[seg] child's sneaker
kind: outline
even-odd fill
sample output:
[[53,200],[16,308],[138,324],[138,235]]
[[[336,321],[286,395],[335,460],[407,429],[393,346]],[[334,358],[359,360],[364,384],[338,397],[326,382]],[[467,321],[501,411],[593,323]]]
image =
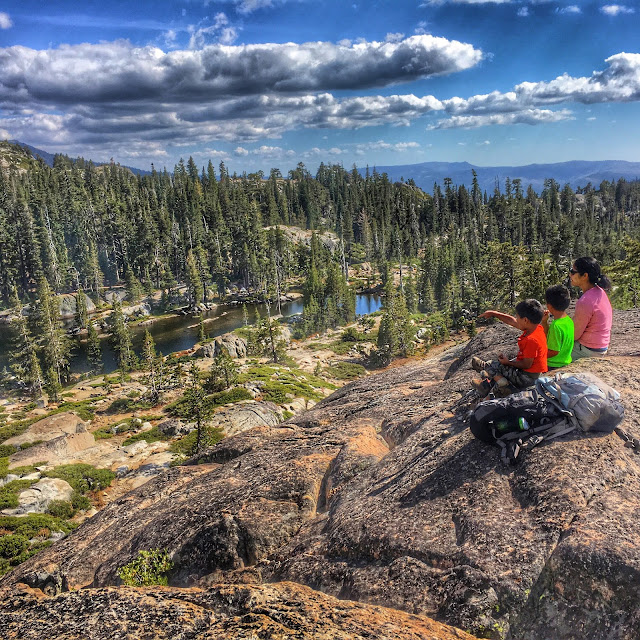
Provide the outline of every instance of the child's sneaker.
[[486,397],[490,392],[493,386],[489,380],[485,379],[473,379],[471,383],[473,387],[478,394],[482,398]]
[[471,360],[471,365],[472,369],[478,372],[482,372],[487,366],[487,362],[486,362],[478,357],[477,356],[473,356]]

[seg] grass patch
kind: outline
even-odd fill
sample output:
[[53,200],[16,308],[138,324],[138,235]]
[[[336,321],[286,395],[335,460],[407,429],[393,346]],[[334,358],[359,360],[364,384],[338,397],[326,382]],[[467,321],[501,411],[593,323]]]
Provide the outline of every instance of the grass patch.
[[18,496],[21,491],[30,487],[30,486],[36,482],[32,480],[14,480],[0,487],[0,509],[15,508],[18,506]]
[[171,438],[162,433],[157,427],[153,427],[151,430],[144,432],[136,434],[128,438],[123,442],[123,446],[135,443],[141,441],[145,441],[150,444],[154,442],[162,441],[166,441]]
[[106,427],[97,430],[93,432],[93,435],[96,440],[109,439],[116,435],[112,432],[110,427]]
[[19,449],[13,445],[0,445],[0,458],[8,457],[14,453]]
[[152,408],[152,404],[148,401],[138,400],[128,397],[124,397],[113,401],[109,407],[105,411],[106,414],[126,413],[141,410],[146,410]]
[[[228,391],[224,391],[212,394],[206,397],[206,401],[215,407],[230,403],[240,402],[240,401],[252,399],[251,394],[243,387],[236,387]],[[184,398],[182,398],[164,407],[164,409],[170,416],[189,419],[188,412]]]
[[[197,434],[197,430],[195,430],[179,440],[173,442],[170,446],[170,451],[183,457],[183,459],[191,456],[196,453]],[[205,428],[203,436],[203,446],[213,446],[219,442],[224,438],[224,433],[222,429],[218,428]]]
[[43,549],[51,545],[52,541],[45,539],[50,536],[52,532],[59,531],[66,534],[75,528],[75,524],[47,514],[30,514],[22,517],[6,516],[0,516],[0,567],[0,576],[8,572],[15,566],[25,561]]
[[339,362],[332,366],[326,367],[325,370],[327,374],[336,379],[343,380],[352,380],[365,375],[366,371],[362,365],[353,363]]
[[91,491],[101,490],[107,488],[115,478],[115,473],[107,469],[99,469],[87,464],[80,463],[60,466],[50,471],[45,472],[43,476],[54,478],[59,478],[68,482],[75,491],[83,495]]

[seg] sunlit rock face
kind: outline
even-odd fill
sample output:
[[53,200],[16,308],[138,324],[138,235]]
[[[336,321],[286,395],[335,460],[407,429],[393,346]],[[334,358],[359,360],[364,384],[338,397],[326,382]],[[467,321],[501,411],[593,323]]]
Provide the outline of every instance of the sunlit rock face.
[[[459,405],[473,375],[468,363],[472,354],[485,357],[514,348],[516,332],[499,325],[488,329],[468,343],[437,356],[391,368],[348,385],[308,411],[275,426],[261,426],[228,438],[187,466],[171,469],[112,503],[63,540],[18,567],[0,581],[7,589],[43,573],[59,575],[63,588],[118,585],[117,568],[131,561],[141,549],[166,548],[176,565],[168,580],[175,587],[199,586],[205,591],[229,582],[276,583],[273,599],[284,606],[277,584],[290,580],[332,596],[428,616],[484,637],[526,640],[596,638],[625,639],[640,636],[640,533],[640,457],[615,434],[592,438],[576,434],[526,452],[517,466],[509,469],[500,464],[498,451],[472,438]],[[637,437],[640,412],[639,312],[616,312],[611,357],[572,364],[571,370],[590,370],[620,391],[628,414],[622,427]],[[98,591],[59,595],[60,600],[47,601],[45,618]],[[165,590],[151,590],[149,598],[165,598]],[[87,616],[78,603],[74,616]]]

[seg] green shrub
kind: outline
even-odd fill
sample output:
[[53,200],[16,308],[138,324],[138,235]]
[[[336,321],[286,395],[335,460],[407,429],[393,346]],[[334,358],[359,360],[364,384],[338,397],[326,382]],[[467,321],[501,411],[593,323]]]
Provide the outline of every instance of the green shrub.
[[138,587],[142,586],[161,585],[167,585],[168,581],[167,573],[173,568],[173,564],[166,550],[154,549],[147,551],[140,551],[137,558],[117,570],[117,574],[125,585]]
[[8,474],[9,462],[8,457],[0,457],[0,478],[5,478]]
[[86,511],[91,508],[92,504],[89,498],[77,492],[72,493],[72,498],[71,502],[72,506],[75,511]]
[[29,547],[29,539],[23,535],[15,534],[0,536],[0,557],[8,559],[14,558],[14,557],[19,555]]
[[64,500],[52,500],[49,504],[47,511],[51,515],[58,518],[62,518],[67,519],[72,518],[75,512],[74,508],[72,503]]
[[148,431],[139,433],[132,436],[128,438],[123,442],[123,446],[135,443],[141,441],[145,441],[150,444],[154,442],[161,441],[169,440],[170,438],[161,432],[157,426]]
[[112,429],[108,427],[106,428],[99,429],[93,432],[93,435],[96,440],[107,439],[112,438],[115,434],[110,430]]
[[8,457],[17,451],[16,447],[12,445],[0,445],[0,458]]
[[89,464],[77,464],[63,465],[45,473],[44,476],[63,479],[70,484],[75,491],[81,494],[85,494],[90,491],[102,490],[108,487],[115,478],[115,473],[107,469],[97,469]]
[[[170,452],[186,457],[190,457],[196,453],[197,435],[197,430],[194,430],[186,436],[178,440],[171,443],[170,448]],[[213,446],[219,442],[224,438],[224,434],[223,430],[219,428],[205,427],[203,435],[203,446]]]
[[344,362],[340,362],[328,367],[325,370],[329,375],[336,379],[343,380],[350,380],[355,379],[365,374],[365,368],[361,365],[353,363]]
[[140,391],[133,389],[135,390],[132,390],[127,393],[127,397],[130,398],[134,399],[140,397],[141,394]]
[[22,517],[14,516],[0,516],[0,529],[4,529],[31,539],[39,535],[41,531],[59,531],[67,533],[76,527],[75,523],[71,523],[67,521],[58,519],[48,514],[30,514]]
[[20,450],[24,450],[42,443],[45,442],[42,440],[36,440],[31,442],[27,442],[20,444]]
[[14,480],[0,487],[0,509],[10,508],[14,508],[18,506],[18,494],[25,489],[30,487],[35,482],[31,480]]

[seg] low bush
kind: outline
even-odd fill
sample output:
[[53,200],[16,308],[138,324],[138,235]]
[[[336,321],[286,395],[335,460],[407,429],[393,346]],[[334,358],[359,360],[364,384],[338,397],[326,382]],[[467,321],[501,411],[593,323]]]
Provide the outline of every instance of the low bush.
[[[174,442],[170,445],[170,451],[186,458],[195,455],[196,451],[197,437],[197,430],[194,430],[186,436]],[[206,447],[213,446],[219,442],[224,438],[224,434],[223,430],[219,428],[205,427],[202,440],[202,445]]]
[[21,554],[25,550],[29,547],[29,539],[23,535],[15,534],[11,535],[5,535],[0,538],[0,557],[10,559]]
[[35,482],[31,480],[14,480],[0,487],[0,509],[15,508],[18,506],[18,496],[20,492],[30,487]]
[[0,458],[8,457],[17,451],[16,447],[12,445],[0,445]]
[[167,575],[173,567],[173,563],[171,560],[167,551],[158,549],[151,549],[148,551],[140,551],[137,558],[117,570],[117,574],[125,585],[139,587],[143,586],[162,585],[167,585],[168,581]]
[[327,374],[336,379],[343,380],[352,380],[365,375],[366,371],[362,365],[353,363],[343,362],[339,362],[334,365],[327,367],[325,370]]
[[70,484],[75,491],[81,494],[85,494],[90,491],[95,491],[107,488],[115,478],[115,473],[107,469],[98,469],[90,465],[80,463],[60,466],[42,475],[49,477],[62,479]]
[[141,441],[145,441],[150,444],[154,442],[161,441],[165,441],[170,439],[170,437],[161,432],[157,426],[148,431],[139,433],[129,437],[123,442],[123,446],[135,443]]
[[52,500],[49,504],[47,512],[54,517],[68,519],[73,517],[75,510],[72,503],[64,500]]

